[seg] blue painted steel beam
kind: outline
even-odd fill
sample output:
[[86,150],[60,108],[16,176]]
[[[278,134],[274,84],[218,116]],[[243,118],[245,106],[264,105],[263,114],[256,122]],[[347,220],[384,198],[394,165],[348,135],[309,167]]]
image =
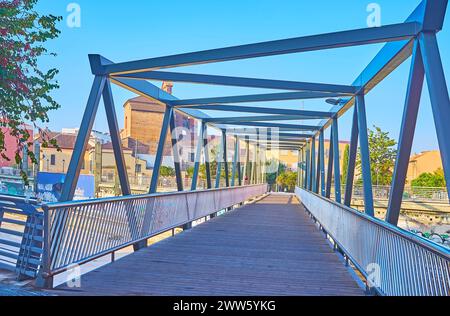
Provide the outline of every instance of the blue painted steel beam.
[[217,158],[217,165],[216,174],[215,185],[215,189],[220,188],[220,182],[222,170],[222,161],[224,145],[223,146],[224,138],[222,137],[220,146]]
[[241,152],[240,141],[238,137],[237,140],[237,153],[238,151],[237,160],[237,169],[238,185],[241,186],[242,184],[242,176],[241,165],[241,161],[240,156]]
[[96,76],[93,83],[87,104],[79,130],[71,159],[69,165],[62,191],[59,201],[63,202],[73,200],[74,195],[85,153],[92,129],[94,123],[100,100],[106,81],[106,77]]
[[243,174],[242,172],[243,179],[242,181],[243,185],[247,185],[248,183],[249,178],[250,180],[249,174],[250,166],[249,168],[250,158],[250,154],[249,149],[250,151],[250,144],[249,139],[246,135],[245,138],[245,152],[246,152],[245,156],[245,160],[243,168]]
[[223,153],[224,169],[225,177],[226,187],[230,187],[229,178],[228,157],[227,142],[227,135],[225,130],[222,130],[222,135],[223,141],[222,146],[223,144]]
[[421,51],[423,58],[425,73],[427,80],[435,125],[444,171],[448,195],[450,200],[450,126],[449,122],[450,114],[450,102],[448,89],[444,73],[440,53],[435,33],[422,33],[419,37]]
[[116,165],[121,189],[123,195],[130,195],[131,191],[127,172],[127,168],[123,153],[122,142],[116,113],[111,87],[109,80],[106,80],[105,85],[103,91],[103,98],[107,120],[109,128],[113,150]]
[[[282,132],[272,131],[272,139],[283,138],[300,138],[302,139],[307,138],[311,138],[315,135],[314,134],[310,134],[302,133],[299,134],[295,133],[286,133]],[[227,133],[230,134],[245,135],[250,137],[251,136],[255,136],[256,134],[256,128],[251,128],[247,129],[243,128],[245,129],[227,129]]]
[[183,182],[181,170],[181,162],[178,149],[178,135],[176,134],[175,115],[174,113],[171,117],[170,122],[171,141],[172,145],[172,151],[174,162],[174,166],[177,186],[177,190],[180,192],[184,190],[183,186]]
[[351,93],[356,93],[358,88],[353,86],[317,83],[302,82],[278,80],[236,77],[200,74],[152,71],[143,71],[145,72],[128,73],[114,76],[114,77],[144,80],[154,80],[180,82],[200,84],[245,87],[254,88],[273,89],[303,91],[330,92]]
[[333,126],[332,124],[333,132],[333,148],[334,166],[334,170],[335,192],[335,198],[336,202],[341,203],[341,183],[340,164],[339,143],[338,125],[338,121],[336,117],[333,120]]
[[239,141],[237,136],[234,136],[235,145],[234,148],[234,153],[232,165],[232,169],[231,186],[234,187],[235,185],[235,180],[238,166],[237,166],[239,158]]
[[313,154],[312,147],[312,139],[308,144],[308,162],[309,160],[308,167],[308,190],[311,191],[313,183],[312,173],[313,169],[313,165],[312,152]]
[[[203,105],[191,106],[187,108],[190,109],[208,110],[219,111],[233,112],[252,113],[267,114],[282,115],[303,116],[307,117],[330,118],[335,114],[334,112],[318,111],[302,110],[298,110],[278,108],[271,108],[256,106],[225,105],[211,104],[213,105]],[[183,108],[182,106],[177,108]]]
[[365,213],[370,216],[374,216],[373,194],[372,187],[371,162],[370,164],[370,151],[367,132],[368,132],[366,116],[366,110],[364,97],[363,93],[357,96],[356,102],[358,121],[358,126],[360,147],[361,157],[361,166],[363,182],[364,195],[364,199]]
[[230,124],[234,122],[247,122],[268,121],[285,121],[302,120],[306,120],[319,119],[323,117],[313,117],[301,115],[266,115],[264,116],[243,116],[223,117],[211,118],[205,119],[205,122],[212,123]]
[[310,189],[311,191],[315,191],[316,185],[316,144],[316,139],[317,138],[313,137],[311,143],[311,187]]
[[277,128],[285,130],[312,131],[316,131],[320,129],[320,127],[312,125],[300,125],[277,123],[255,122],[248,122],[243,121],[239,122],[234,122],[228,125],[247,126],[259,127],[272,128]]
[[202,122],[203,136],[204,136],[203,141],[203,148],[205,163],[206,175],[207,189],[211,189],[212,188],[211,175],[210,165],[209,152],[208,144],[207,127],[206,123]]
[[187,108],[190,106],[224,104],[241,103],[264,102],[278,101],[295,100],[320,99],[350,96],[354,94],[342,93],[334,93],[312,92],[285,92],[283,93],[278,93],[258,94],[246,95],[232,96],[216,97],[192,99],[178,100],[168,101],[171,106]]
[[115,84],[133,92],[139,95],[143,95],[155,100],[166,104],[170,101],[178,100],[174,96],[162,90],[156,86],[149,82],[131,79],[121,78],[116,78],[112,77],[110,80]]
[[325,172],[325,158],[324,131],[322,130],[319,136],[319,141],[320,161],[320,174],[321,194],[324,198],[326,195],[326,191]]
[[[317,156],[316,161],[317,159],[316,170],[316,178],[315,183],[314,192],[318,194],[319,193],[320,179],[321,174],[320,171],[321,160],[320,145],[320,140],[317,145]],[[319,133],[319,140],[320,138],[320,131]],[[316,139],[317,141],[317,138]]]
[[173,114],[173,108],[167,106],[166,109],[163,120],[161,130],[158,147],[157,149],[154,166],[150,185],[149,192],[151,194],[157,192],[157,188],[160,169],[163,157],[165,143],[168,131],[171,118]]
[[194,164],[194,170],[191,185],[191,191],[195,191],[197,189],[197,185],[199,173],[201,157],[203,144],[204,135],[203,122],[202,125],[199,130],[199,134],[197,140],[197,146]]
[[399,24],[388,25],[377,28],[367,28],[316,35],[264,42],[202,51],[169,56],[152,58],[135,61],[119,63],[105,66],[98,70],[100,74],[111,74],[126,73],[175,67],[219,62],[276,55],[295,53],[370,44],[408,39],[414,36],[420,31],[421,27],[420,23],[403,23]]
[[418,7],[413,14],[414,19],[421,22],[423,31],[439,31],[442,29],[446,12],[448,1],[446,0],[424,0]]
[[[375,57],[352,84],[356,86],[364,87],[363,91],[366,94],[372,90],[379,83],[400,65],[411,56],[414,43],[414,39],[397,42],[390,42],[383,46],[383,47]],[[439,32],[442,28],[448,3],[448,0],[423,0],[406,20],[405,23],[410,23],[415,22],[421,25],[421,31],[430,31]],[[338,112],[338,117],[342,116],[345,112],[353,106],[355,99],[351,98],[346,104],[337,108]],[[323,123],[324,128],[331,126],[331,119]]]
[[310,188],[311,179],[310,174],[311,166],[310,168],[311,162],[311,157],[310,142],[308,142],[306,146],[306,178],[306,190],[309,190]]
[[400,211],[409,163],[419,108],[423,88],[424,78],[424,70],[423,61],[420,49],[419,42],[417,41],[414,48],[413,59],[412,57],[408,86],[402,122],[400,132],[397,155],[389,198],[389,202],[386,217],[386,221],[396,226],[400,215]]
[[[366,95],[385,78],[391,73],[400,65],[411,56],[414,43],[414,38],[409,40],[394,42],[390,42],[383,46],[383,47],[374,58],[353,83],[354,86],[364,87],[363,91]],[[437,1],[433,0],[423,0],[406,20],[405,23],[418,23],[422,26],[422,30],[431,30],[437,32],[441,30],[446,12],[448,0],[442,0]],[[355,98],[351,98],[347,103],[342,106],[337,107],[339,117],[341,116],[354,105]],[[331,119],[323,123],[324,129],[331,125]]]
[[357,108],[355,105],[352,124],[350,145],[349,152],[347,171],[346,184],[344,200],[344,205],[345,205],[350,207],[352,198],[354,179],[355,169],[356,163],[356,159],[358,147],[358,137],[359,133],[358,124],[358,119]]

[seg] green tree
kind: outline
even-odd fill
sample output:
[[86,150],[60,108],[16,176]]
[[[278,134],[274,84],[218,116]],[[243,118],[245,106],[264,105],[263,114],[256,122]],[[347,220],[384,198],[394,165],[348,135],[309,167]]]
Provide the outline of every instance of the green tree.
[[283,174],[286,170],[286,165],[273,159],[266,162],[266,166],[271,166],[269,165],[274,164],[278,165],[278,173],[276,172],[270,173],[266,173],[266,182],[270,185],[272,185],[276,183],[277,175],[279,175]]
[[[395,165],[395,161],[397,154],[397,150],[394,148],[397,144],[395,140],[390,138],[388,132],[384,132],[378,127],[374,126],[374,130],[368,129],[368,136],[371,168],[372,183],[376,185],[390,185],[392,180],[392,173]],[[361,174],[361,161],[360,154],[358,154],[357,165],[358,170]],[[362,179],[358,180],[362,182]]]
[[341,182],[343,184],[347,183],[346,182],[348,172],[349,154],[350,146],[347,144],[345,147],[345,149],[343,155],[343,168]]
[[[200,164],[199,169],[199,178],[204,180],[205,178],[206,180],[206,165],[204,164]],[[186,169],[186,175],[191,178],[193,177],[194,173],[194,166],[191,166]]]
[[[44,70],[39,67],[38,62],[41,56],[56,56],[48,51],[43,45],[46,41],[56,38],[60,33],[55,24],[63,18],[51,15],[41,15],[35,11],[36,0],[0,0],[0,128],[0,155],[6,160],[10,160],[6,154],[5,137],[7,132],[17,140],[14,155],[16,164],[22,169],[21,153],[26,150],[32,162],[38,163],[32,149],[32,137],[25,127],[25,123],[32,124],[34,128],[38,130],[45,148],[50,144],[57,148],[56,140],[51,140],[45,130],[39,127],[39,123],[45,123],[49,121],[48,112],[59,108],[59,104],[50,96],[51,91],[59,87],[55,80],[58,70],[54,69]],[[28,184],[26,173],[22,170],[22,176]]]
[[281,174],[277,177],[277,184],[282,187],[283,192],[286,188],[289,192],[293,192],[295,188],[297,181],[297,173],[289,171]]
[[418,178],[414,179],[411,183],[412,187],[433,187],[438,188],[447,186],[446,185],[446,183],[443,170],[440,168],[435,171],[436,172],[430,173],[422,173]]
[[160,176],[165,177],[171,177],[175,176],[175,172],[174,168],[166,166],[161,166],[160,171]]

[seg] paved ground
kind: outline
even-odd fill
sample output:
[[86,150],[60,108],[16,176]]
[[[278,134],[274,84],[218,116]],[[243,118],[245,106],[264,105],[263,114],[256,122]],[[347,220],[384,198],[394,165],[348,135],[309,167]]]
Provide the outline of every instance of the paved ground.
[[50,293],[62,295],[197,295],[203,296],[214,295],[222,296],[233,295],[365,295],[361,289],[294,197],[286,195],[271,195],[256,203],[248,205],[158,243],[85,275],[81,278],[81,288],[75,289],[60,287]]

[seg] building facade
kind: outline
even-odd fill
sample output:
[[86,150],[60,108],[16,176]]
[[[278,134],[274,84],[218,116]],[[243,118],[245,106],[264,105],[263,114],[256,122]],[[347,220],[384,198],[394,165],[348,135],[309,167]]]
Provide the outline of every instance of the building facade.
[[435,150],[431,151],[425,151],[421,153],[412,156],[409,163],[407,175],[407,183],[410,184],[414,179],[418,178],[421,174],[426,173],[433,173],[438,169],[443,167],[440,152],[441,151]]

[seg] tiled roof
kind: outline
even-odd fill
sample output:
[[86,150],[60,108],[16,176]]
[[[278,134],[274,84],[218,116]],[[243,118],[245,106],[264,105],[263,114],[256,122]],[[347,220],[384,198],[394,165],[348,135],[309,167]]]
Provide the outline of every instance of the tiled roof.
[[[55,139],[57,143],[58,146],[62,149],[72,149],[73,151],[76,141],[77,135],[75,134],[64,134],[56,132],[52,132],[48,131],[47,134],[50,140],[51,139]],[[42,143],[42,138],[40,135],[37,140],[41,143]],[[91,146],[88,144],[87,150],[89,150]],[[49,144],[49,147],[53,147],[53,146]]]
[[[112,150],[113,149],[112,142],[109,142],[102,145],[102,150],[104,149],[108,150]],[[122,149],[125,150],[131,151],[131,149],[125,146],[122,146]]]

